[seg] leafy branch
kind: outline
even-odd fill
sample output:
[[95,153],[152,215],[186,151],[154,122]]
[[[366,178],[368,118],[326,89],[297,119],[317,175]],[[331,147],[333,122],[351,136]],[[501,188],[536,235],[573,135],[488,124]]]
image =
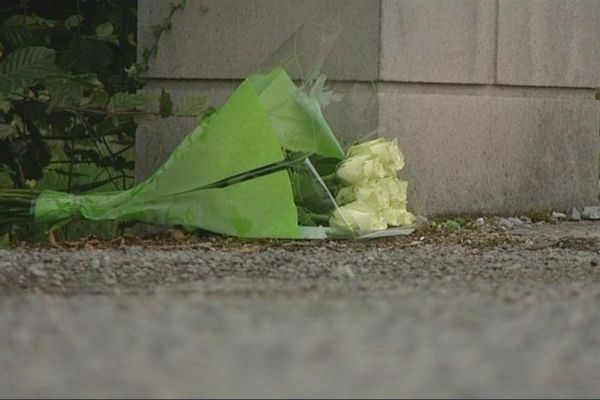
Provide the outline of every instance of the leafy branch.
[[195,117],[200,119],[212,111],[204,96],[196,95],[176,99],[165,89],[152,93],[142,90],[146,82],[140,77],[148,68],[152,58],[157,54],[161,37],[170,30],[175,13],[185,10],[186,0],[171,3],[165,16],[159,24],[152,26],[152,40],[146,49],[136,52],[137,0],[109,0],[98,2],[75,0],[58,0],[50,2],[38,2],[30,0],[3,0],[0,22],[0,187],[8,185],[7,176],[15,188],[35,187],[68,190],[74,192],[111,189],[125,189],[133,183],[133,150],[138,122],[144,118]]

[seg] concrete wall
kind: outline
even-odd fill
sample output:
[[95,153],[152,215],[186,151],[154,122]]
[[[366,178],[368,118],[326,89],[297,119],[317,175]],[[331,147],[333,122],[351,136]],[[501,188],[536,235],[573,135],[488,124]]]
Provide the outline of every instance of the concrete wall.
[[[308,20],[337,20],[344,27],[342,43],[334,49],[324,69],[336,90],[349,94],[342,103],[326,111],[335,131],[343,138],[357,137],[381,126],[389,137],[398,137],[408,160],[406,174],[411,180],[411,201],[414,209],[427,215],[466,213],[513,213],[550,208],[559,209],[596,203],[598,188],[598,150],[599,113],[593,90],[600,82],[600,0],[189,0],[186,11],[175,15],[172,32],[165,36],[148,73],[151,88],[165,86],[178,95],[197,90],[206,91],[213,104],[221,104],[244,76],[254,71],[280,49],[286,49],[286,40]],[[137,175],[141,179],[153,171],[196,122],[183,119],[148,123],[139,130]],[[150,39],[150,26],[164,17],[167,2],[159,0],[139,0],[139,41],[142,48]],[[300,40],[311,53],[315,33],[310,28]]]

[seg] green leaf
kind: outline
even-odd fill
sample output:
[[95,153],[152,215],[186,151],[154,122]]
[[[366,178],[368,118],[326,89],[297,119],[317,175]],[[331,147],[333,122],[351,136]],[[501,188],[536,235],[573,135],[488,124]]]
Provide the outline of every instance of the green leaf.
[[72,15],[65,19],[64,23],[64,27],[67,29],[71,29],[79,25],[83,20],[83,16],[79,15]]
[[163,88],[162,87],[161,92],[159,99],[159,113],[162,118],[170,117],[173,113],[173,102],[170,93]]
[[104,108],[109,101],[110,95],[102,88],[95,88],[90,96],[89,101],[86,105],[91,107]]
[[326,176],[335,173],[340,162],[340,160],[335,158],[331,158],[323,157],[317,155],[313,155],[310,160],[320,176]]
[[9,17],[5,19],[1,26],[4,27],[24,27],[31,26],[44,27],[51,28],[57,25],[57,21],[41,17],[35,14],[31,15],[24,15],[19,13]]
[[104,85],[98,79],[96,73],[82,73],[84,74],[69,75],[69,80],[84,85],[88,87],[101,87]]
[[3,43],[13,50],[29,46],[33,46],[41,43],[44,36],[44,32],[47,28],[40,26],[40,20],[34,16],[17,14],[7,18],[1,25],[3,29],[0,33],[0,37]]
[[110,100],[109,105],[109,109],[116,111],[125,111],[134,110],[151,102],[154,99],[150,96],[145,94],[139,94],[123,92],[117,92]]
[[207,100],[206,96],[198,95],[191,95],[183,98],[181,102],[176,108],[176,114],[187,115],[191,115],[198,116],[202,115],[206,112],[207,108]]
[[12,127],[18,131],[23,132],[25,131],[25,123],[20,115],[16,114],[14,114],[12,118],[11,125]]
[[101,39],[105,39],[108,38],[113,34],[114,30],[114,26],[110,22],[106,22],[101,24],[96,27],[95,32],[97,37]]
[[0,124],[0,140],[4,140],[12,136],[16,133],[16,131],[12,125],[8,124]]
[[137,64],[132,64],[130,67],[125,69],[125,73],[126,72],[128,77],[132,79],[133,79],[137,78],[138,74]]
[[460,230],[461,226],[459,222],[455,220],[447,220],[445,224],[446,224],[446,229],[451,232],[453,231]]
[[25,47],[27,48],[18,49],[8,55],[0,64],[0,73],[24,84],[29,85],[37,81],[57,72],[57,68],[54,64],[55,60],[55,54],[54,50],[44,47]]
[[10,110],[12,106],[10,102],[6,100],[0,100],[0,111],[6,113]]
[[56,26],[58,21],[45,18],[39,16],[34,14],[31,17],[36,25],[51,28]]
[[29,26],[32,25],[38,25],[38,20],[33,16],[29,15],[15,14],[5,19],[1,26],[4,27]]
[[318,226],[315,222],[311,217],[311,212],[307,209],[303,207],[297,207],[298,217],[298,221],[299,225],[304,226]]
[[53,76],[45,80],[46,87],[50,95],[51,105],[69,105],[74,106],[85,105],[89,102],[89,98],[83,96],[88,90],[96,87],[101,84],[97,79],[95,74],[86,74],[74,75],[68,74]]

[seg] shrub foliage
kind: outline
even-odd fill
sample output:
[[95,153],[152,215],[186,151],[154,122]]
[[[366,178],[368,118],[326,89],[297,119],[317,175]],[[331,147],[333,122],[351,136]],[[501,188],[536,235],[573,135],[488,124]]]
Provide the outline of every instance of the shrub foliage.
[[137,124],[143,116],[202,115],[206,112],[205,100],[200,96],[184,99],[182,106],[174,105],[170,93],[164,90],[156,94],[139,92],[144,83],[140,76],[157,50],[160,36],[170,28],[172,15],[184,7],[184,3],[171,4],[169,12],[160,24],[152,27],[155,41],[150,47],[140,51],[140,62],[136,62],[137,1],[133,0],[55,0],[51,1],[5,0],[0,7],[0,122],[0,171],[10,178],[8,183],[14,187],[40,186],[75,192],[103,189],[124,189],[132,183],[134,166],[133,149]]

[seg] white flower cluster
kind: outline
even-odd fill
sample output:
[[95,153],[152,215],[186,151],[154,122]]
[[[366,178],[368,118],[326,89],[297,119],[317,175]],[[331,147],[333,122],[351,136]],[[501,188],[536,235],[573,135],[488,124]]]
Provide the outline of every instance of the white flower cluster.
[[343,180],[347,185],[340,189],[336,196],[336,200],[340,206],[332,215],[330,219],[330,226],[349,228],[360,234],[385,229],[389,226],[399,226],[412,225],[415,221],[414,215],[407,211],[407,182],[398,180],[396,173],[404,167],[404,158],[395,140],[391,141],[382,138],[352,146],[347,153],[347,157],[340,165],[337,170],[337,176]]

